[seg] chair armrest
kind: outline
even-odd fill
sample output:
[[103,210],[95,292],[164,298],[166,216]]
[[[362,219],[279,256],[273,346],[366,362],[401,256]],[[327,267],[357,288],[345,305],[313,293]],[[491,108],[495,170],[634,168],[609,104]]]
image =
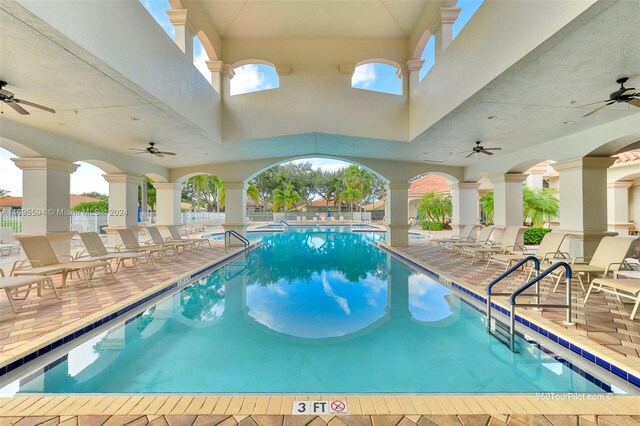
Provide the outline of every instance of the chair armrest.
[[[592,258],[588,257],[581,256],[579,257],[573,258],[571,262],[571,265],[578,263],[586,264]],[[576,261],[580,259],[582,259],[581,263]]]
[[5,276],[4,272],[2,268],[0,268],[0,277],[5,277]]
[[615,270],[619,270],[620,268],[613,269],[615,268],[612,268],[616,265],[622,266],[626,264],[625,260],[624,262],[620,262],[610,263],[605,270],[603,277],[605,277],[606,278],[609,273]]
[[59,261],[62,257],[63,259],[65,258],[69,259],[71,261],[75,260],[73,256],[69,255],[56,255]]
[[83,257],[88,257],[90,256],[86,249],[76,253],[75,258],[77,259]]

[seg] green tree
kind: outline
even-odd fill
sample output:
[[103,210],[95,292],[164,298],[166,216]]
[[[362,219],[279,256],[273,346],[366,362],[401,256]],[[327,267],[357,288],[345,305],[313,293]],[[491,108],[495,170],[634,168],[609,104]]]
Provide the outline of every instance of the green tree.
[[300,195],[295,191],[294,185],[288,182],[284,182],[284,187],[275,189],[272,196],[273,202],[273,211],[278,211],[282,206],[285,212],[290,210],[294,208],[296,203],[300,199]]
[[106,214],[109,210],[108,200],[104,198],[104,200],[88,202],[82,202],[71,208],[71,211],[77,212],[98,213],[102,213]]
[[[155,210],[156,200],[156,190],[151,179],[143,175],[143,181],[142,185],[146,185],[147,189],[147,204],[150,210]],[[141,201],[142,199],[142,192],[139,186],[138,188],[138,201],[139,205],[142,205]]]
[[100,192],[94,191],[90,191],[92,192],[85,192],[79,195],[95,198],[100,200],[108,198],[107,197],[107,195],[99,193]]
[[370,196],[373,185],[374,175],[368,171],[355,165],[352,165],[343,170],[342,179],[345,187],[354,189],[359,191],[360,195],[358,201],[359,201]]
[[9,195],[10,193],[10,191],[9,190],[1,189],[0,187],[0,197],[5,197]]
[[[523,189],[523,224],[530,218],[532,226],[541,226],[546,222],[559,215],[559,201],[556,194],[556,191],[548,188],[531,189],[525,186]],[[485,216],[487,223],[492,223],[494,214],[494,195],[493,191],[489,191],[480,199],[481,209]]]
[[363,199],[362,192],[360,189],[350,187],[341,193],[341,198],[348,202],[352,208],[350,210],[353,214],[354,208],[354,204]]
[[445,224],[448,217],[451,217],[452,211],[452,201],[450,193],[444,193],[433,191],[434,192],[429,192],[423,195],[417,207],[418,215],[422,221],[427,220],[440,223]]

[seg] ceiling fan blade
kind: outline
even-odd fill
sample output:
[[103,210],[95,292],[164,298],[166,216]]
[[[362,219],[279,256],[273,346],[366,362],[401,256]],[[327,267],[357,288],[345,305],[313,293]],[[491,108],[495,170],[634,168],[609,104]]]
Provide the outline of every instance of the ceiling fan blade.
[[146,149],[132,148],[131,147],[128,149],[136,151],[147,152],[147,150]]
[[158,151],[158,154],[162,154],[166,155],[175,156],[176,154],[172,152],[170,152]]
[[583,118],[591,115],[599,111],[609,105],[610,104],[605,104],[586,114],[582,116]]
[[29,115],[30,113],[16,103],[12,101],[4,102],[20,114],[23,115]]
[[489,150],[484,149],[481,151],[480,152],[487,155],[493,155],[493,153],[488,151]]
[[132,153],[135,155],[141,154],[145,154],[148,152],[144,151],[140,151],[142,152],[138,152]]
[[164,158],[164,155],[162,153],[158,152],[154,153],[154,155],[158,156],[156,157]]
[[475,151],[472,152],[468,155],[464,158],[468,158],[475,154]]
[[604,102],[608,102],[611,100],[609,99],[606,100],[598,101],[583,105],[578,106],[577,108],[581,108],[593,105]]
[[497,147],[495,148],[486,148],[483,150],[487,151],[498,150],[502,150],[502,148]]
[[628,89],[619,96],[632,96],[634,95],[636,91],[635,88],[630,88]]
[[56,112],[54,109],[44,106],[28,101],[23,100],[19,99],[14,99],[14,102],[19,103],[26,105],[43,110],[51,113],[55,113]]
[[627,103],[640,108],[640,99],[631,99],[627,101]]

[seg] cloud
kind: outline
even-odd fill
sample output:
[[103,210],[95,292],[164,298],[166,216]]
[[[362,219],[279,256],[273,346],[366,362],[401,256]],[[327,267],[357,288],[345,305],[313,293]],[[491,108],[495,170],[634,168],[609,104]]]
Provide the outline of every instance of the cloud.
[[10,191],[10,196],[21,196],[22,192],[22,173],[10,159],[17,157],[7,151],[3,151],[0,147],[0,189],[4,189]]
[[364,88],[366,89],[372,86],[375,82],[377,76],[374,63],[369,63],[356,67],[356,68],[352,77],[352,87]]
[[336,301],[339,306],[347,316],[350,315],[351,311],[346,298],[342,297],[336,295],[328,282],[327,278],[326,273],[323,273],[322,278],[323,289],[326,295],[332,298]]
[[234,69],[235,75],[231,81],[230,88],[230,94],[233,95],[248,93],[258,91],[272,89],[277,87],[272,78],[264,71],[267,66],[254,64],[249,64]]
[[194,59],[194,65],[207,80],[210,81],[211,75],[211,70],[210,72],[205,62],[209,60],[207,53],[202,47]]

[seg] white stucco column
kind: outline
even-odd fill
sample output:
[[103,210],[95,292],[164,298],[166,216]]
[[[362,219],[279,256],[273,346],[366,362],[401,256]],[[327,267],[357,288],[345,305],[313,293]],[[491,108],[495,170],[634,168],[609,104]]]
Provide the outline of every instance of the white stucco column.
[[633,180],[633,185],[630,191],[630,213],[629,213],[631,221],[634,222],[636,229],[640,228],[640,178]]
[[465,225],[472,224],[478,224],[480,216],[478,190],[480,183],[472,182],[459,182],[450,184],[452,199],[452,221],[451,225],[455,236],[459,235],[461,230]]
[[408,88],[410,94],[419,83],[419,74],[425,61],[420,59],[413,59],[408,61],[407,60],[408,82]]
[[206,61],[206,65],[211,73],[211,82],[212,86],[217,93],[221,95],[222,85],[222,80],[224,69],[224,63],[221,61]]
[[183,185],[179,183],[155,183],[153,184],[156,189],[156,225],[182,225],[181,208],[181,196]]
[[615,159],[611,157],[585,157],[576,159],[553,163],[552,167],[559,173],[560,189],[560,230],[575,235],[566,249],[574,256],[591,256],[602,238],[607,235],[613,235],[607,232],[607,168],[613,164]]
[[629,189],[632,185],[632,182],[628,181],[615,181],[607,184],[607,211],[608,231],[616,232],[621,236],[628,236],[628,229],[631,224],[629,221]]
[[408,246],[408,233],[409,227],[408,222],[409,218],[408,213],[408,191],[410,184],[407,182],[391,182],[386,185],[388,214],[387,217],[387,243],[393,247],[397,247]]
[[247,219],[246,220],[247,184],[243,182],[224,182],[223,184],[225,192],[225,220],[224,227],[225,231],[234,230],[242,235],[246,235]]
[[222,90],[225,96],[230,96],[230,81],[235,77],[235,72],[231,65],[227,64],[223,66],[221,81]]
[[458,16],[461,10],[460,8],[442,7],[440,9],[440,24],[435,33],[436,40],[435,55],[436,62],[440,55],[447,47],[451,42],[453,38],[452,33],[452,27]]
[[499,226],[521,226],[523,222],[523,182],[528,176],[524,174],[516,174],[509,173],[503,174],[491,175],[489,178],[494,186],[494,225]]
[[193,27],[189,22],[187,9],[175,9],[166,11],[169,18],[175,29],[175,34],[174,41],[185,54],[189,58],[193,59],[193,38],[196,32]]
[[58,254],[69,254],[69,243],[74,233],[70,231],[70,176],[80,165],[60,160],[47,158],[16,158],[12,160],[23,172],[22,235],[46,235]]
[[108,236],[108,245],[113,246],[121,243],[116,229],[133,228],[137,229],[138,224],[137,220],[138,200],[138,187],[143,181],[141,177],[124,174],[106,174],[102,176],[109,184],[109,204],[108,227],[104,229]]

